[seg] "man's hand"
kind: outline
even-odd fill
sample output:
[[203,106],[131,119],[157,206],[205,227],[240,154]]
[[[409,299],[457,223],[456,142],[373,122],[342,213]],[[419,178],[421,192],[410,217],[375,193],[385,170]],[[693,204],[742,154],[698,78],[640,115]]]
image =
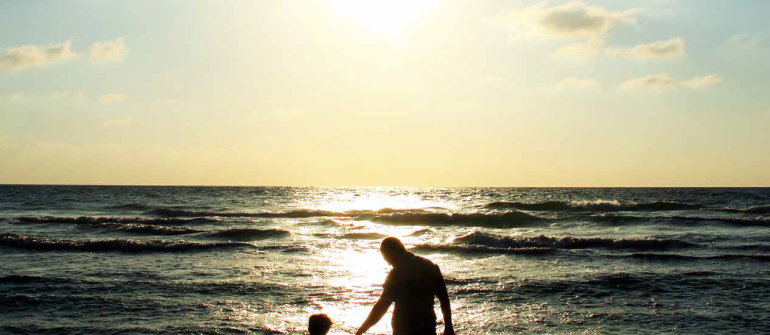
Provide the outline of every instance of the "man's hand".
[[389,308],[392,302],[392,301],[385,298],[382,295],[379,300],[375,304],[372,309],[368,317],[361,326],[356,333],[356,335],[360,335],[364,334],[367,330],[373,326],[382,318]]

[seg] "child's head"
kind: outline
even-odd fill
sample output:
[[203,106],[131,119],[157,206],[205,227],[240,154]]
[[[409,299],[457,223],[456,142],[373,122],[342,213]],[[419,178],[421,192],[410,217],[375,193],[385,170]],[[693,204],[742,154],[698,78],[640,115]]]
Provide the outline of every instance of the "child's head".
[[308,330],[311,335],[325,335],[329,330],[332,324],[331,319],[327,315],[323,314],[315,314],[310,316],[309,321]]

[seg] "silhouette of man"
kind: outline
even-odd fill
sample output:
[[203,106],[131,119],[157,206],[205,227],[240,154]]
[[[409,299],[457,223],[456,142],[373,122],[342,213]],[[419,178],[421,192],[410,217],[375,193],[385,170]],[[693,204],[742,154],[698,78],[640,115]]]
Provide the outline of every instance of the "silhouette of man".
[[380,250],[386,262],[393,267],[383,285],[383,292],[367,318],[355,334],[361,335],[378,322],[390,307],[391,303],[396,302],[392,320],[393,335],[436,335],[436,316],[434,310],[434,295],[439,298],[445,326],[444,335],[455,335],[451,317],[451,308],[445,283],[439,267],[430,261],[407,251],[401,241],[394,237],[387,237],[381,242]]

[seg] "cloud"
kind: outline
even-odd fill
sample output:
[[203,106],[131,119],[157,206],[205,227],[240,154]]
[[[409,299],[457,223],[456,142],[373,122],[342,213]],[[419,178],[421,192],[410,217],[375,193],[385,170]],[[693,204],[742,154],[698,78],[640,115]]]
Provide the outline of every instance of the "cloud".
[[582,90],[594,88],[599,84],[598,80],[592,79],[587,79],[575,77],[568,77],[561,81],[556,85],[557,89],[562,90]]
[[584,41],[563,45],[556,50],[553,55],[558,58],[568,58],[573,59],[588,60],[600,55],[607,57],[627,57],[642,60],[671,59],[680,59],[686,57],[685,44],[685,40],[680,37],[664,41],[658,41],[646,44],[640,44],[632,48],[615,47],[605,46],[605,42],[601,39],[597,38],[591,38]]
[[596,6],[589,6],[581,1],[576,1],[561,5],[548,7],[544,1],[517,11],[513,11],[499,15],[493,22],[497,25],[510,28],[521,27],[531,36],[558,38],[583,38],[600,36],[606,34],[615,24],[637,24],[634,15],[638,10],[634,9],[623,11],[612,11]]
[[732,36],[724,43],[726,47],[739,48],[754,48],[759,46],[762,44],[764,37],[758,34],[750,34],[737,34]]
[[720,75],[716,73],[712,74],[706,75],[705,76],[695,77],[689,80],[683,81],[682,85],[686,87],[694,90],[698,89],[702,89],[719,83],[722,79]]
[[676,88],[678,85],[676,81],[667,74],[662,73],[660,74],[654,74],[639,78],[632,79],[621,84],[621,88],[627,90],[642,88],[647,88],[657,90],[669,89]]
[[123,94],[113,93],[109,93],[111,94],[105,94],[100,97],[100,102],[104,104],[108,105],[125,101],[128,97],[127,95]]
[[127,52],[127,48],[123,36],[114,40],[96,42],[90,45],[88,49],[88,55],[91,60],[95,62],[109,62],[120,61],[124,59]]
[[679,82],[667,74],[663,73],[660,74],[655,74],[640,78],[632,79],[621,84],[621,88],[627,90],[644,88],[656,90],[673,89],[681,86],[693,90],[702,89],[711,86],[720,82],[722,78],[719,74],[711,74],[703,76],[695,77],[689,80]]
[[664,41],[658,41],[647,44],[641,44],[636,46],[630,50],[630,54],[634,57],[645,60],[653,59],[672,58],[682,58],[686,55],[685,46],[685,40],[680,37]]
[[19,71],[35,66],[45,66],[60,61],[78,57],[76,53],[72,52],[71,47],[71,40],[60,43],[44,46],[26,45],[7,48],[0,56],[0,72]]

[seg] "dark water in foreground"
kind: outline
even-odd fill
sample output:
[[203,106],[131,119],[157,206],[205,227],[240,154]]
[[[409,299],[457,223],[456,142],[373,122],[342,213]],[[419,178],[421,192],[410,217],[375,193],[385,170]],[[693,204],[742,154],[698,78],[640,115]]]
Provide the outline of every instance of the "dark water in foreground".
[[[351,333],[361,323],[379,294],[388,269],[376,250],[380,239],[389,235],[400,237],[413,250],[440,265],[448,282],[456,326],[464,334],[545,333],[637,333],[726,334],[770,333],[770,189],[570,189],[171,187],[0,186],[0,333],[69,334],[273,334],[302,332],[309,314],[324,311],[337,321],[333,333]],[[369,333],[388,333],[390,315]]]

